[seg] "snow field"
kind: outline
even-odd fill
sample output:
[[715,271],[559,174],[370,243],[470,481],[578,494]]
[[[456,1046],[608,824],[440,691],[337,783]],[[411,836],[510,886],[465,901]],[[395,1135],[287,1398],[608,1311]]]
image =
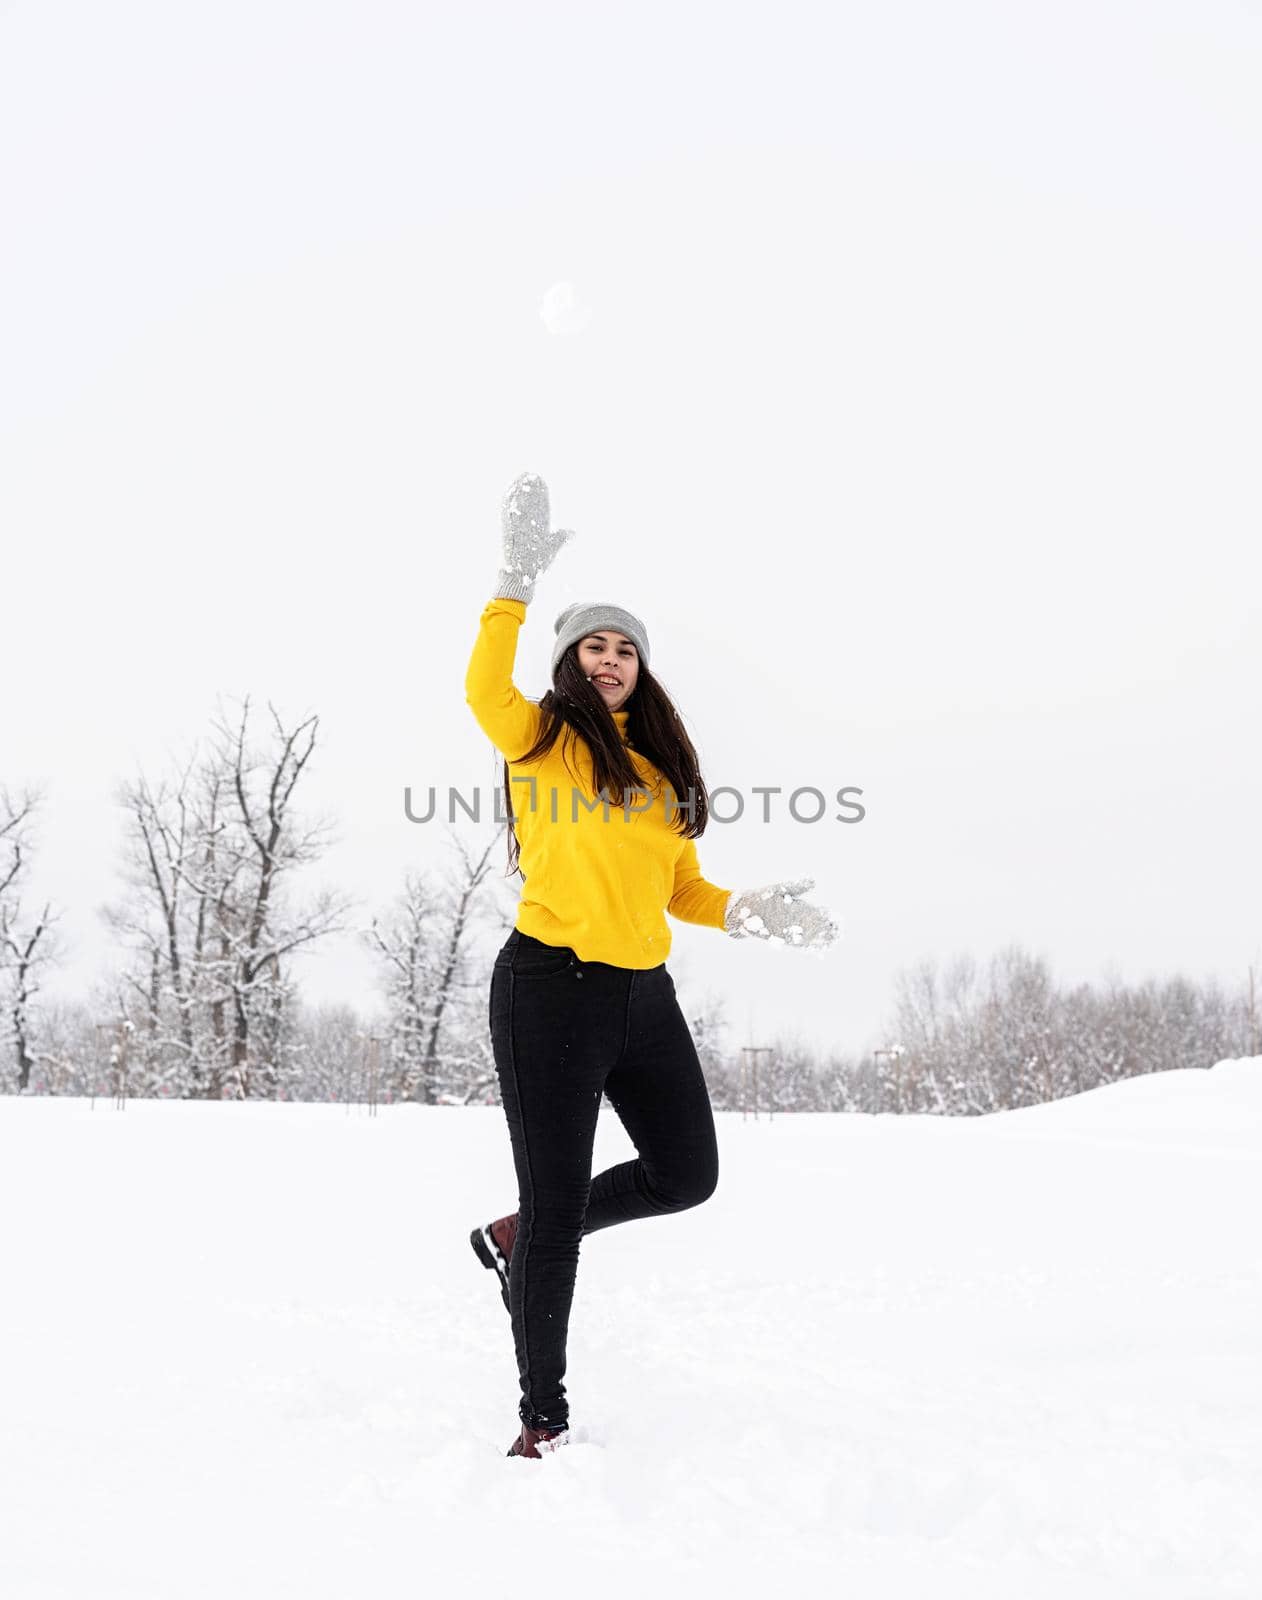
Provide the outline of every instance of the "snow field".
[[[0,1589],[12,1599],[491,1594],[533,1572],[541,1592],[905,1595],[1212,1599],[1262,1593],[1262,1273],[1255,1236],[1262,1198],[1262,1059],[1135,1079],[1056,1104],[982,1118],[719,1115],[720,1188],[703,1207],[604,1231],[583,1241],[566,1378],[576,1442],[536,1464],[507,1459],[518,1399],[511,1331],[495,1282],[468,1248],[468,1229],[515,1204],[507,1134],[500,1109],[273,1105],[0,1099],[8,1306],[0,1331],[6,1424],[0,1463]],[[624,1132],[606,1107],[597,1140],[596,1168],[631,1153]]]

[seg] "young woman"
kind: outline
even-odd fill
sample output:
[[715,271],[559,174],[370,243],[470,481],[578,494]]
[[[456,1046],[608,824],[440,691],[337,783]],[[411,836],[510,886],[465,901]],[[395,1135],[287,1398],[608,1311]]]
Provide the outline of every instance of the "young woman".
[[[706,1200],[718,1182],[715,1124],[698,1056],[665,964],[672,938],[663,913],[742,937],[759,936],[805,946],[830,944],[839,930],[824,912],[797,897],[813,886],[809,878],[736,894],[703,878],[694,841],[706,827],[708,800],[695,749],[669,696],[649,669],[649,640],[642,620],[615,605],[575,603],[555,619],[551,689],[537,704],[526,699],[512,681],[518,633],[538,579],[573,532],[551,529],[548,491],[542,479],[526,473],[511,485],[502,504],[503,561],[468,664],[465,699],[503,758],[510,856],[523,881],[514,928],[493,963],[489,1010],[493,1050],[517,1176],[519,1211],[472,1231],[471,1242],[484,1265],[497,1271],[512,1323],[521,1389],[520,1432],[507,1454],[534,1458],[569,1441],[565,1383],[567,1330],[582,1236],[624,1221],[673,1213]],[[590,1176],[601,1093],[608,1095],[639,1156]]]

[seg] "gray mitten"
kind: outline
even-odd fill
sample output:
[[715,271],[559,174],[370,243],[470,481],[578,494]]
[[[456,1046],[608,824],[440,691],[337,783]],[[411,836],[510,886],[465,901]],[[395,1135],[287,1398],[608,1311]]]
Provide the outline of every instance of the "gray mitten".
[[502,564],[496,579],[495,597],[517,599],[528,605],[533,598],[535,580],[547,569],[562,546],[575,535],[571,529],[551,529],[549,497],[546,482],[535,474],[519,475],[504,495],[501,513],[502,537]]
[[724,930],[734,938],[756,937],[801,947],[823,947],[832,943],[840,934],[840,928],[823,909],[798,899],[799,895],[814,887],[814,879],[800,879],[730,894],[725,911]]

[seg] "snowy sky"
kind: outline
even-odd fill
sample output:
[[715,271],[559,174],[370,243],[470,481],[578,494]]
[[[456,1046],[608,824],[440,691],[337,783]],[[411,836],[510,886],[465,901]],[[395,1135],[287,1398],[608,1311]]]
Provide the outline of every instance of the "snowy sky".
[[[198,7],[0,3],[0,648],[0,781],[50,788],[35,889],[63,904],[71,954],[54,992],[83,992],[109,953],[95,909],[114,892],[117,780],[187,749],[226,694],[322,715],[322,746],[307,801],[341,820],[323,875],[380,908],[409,869],[443,859],[441,831],[404,820],[403,785],[494,785],[498,765],[463,701],[463,671],[498,562],[498,499],[523,469],[548,479],[557,521],[579,532],[540,587],[523,636],[518,684],[542,693],[554,615],[574,598],[611,599],[646,619],[656,669],[685,712],[711,784],[863,788],[863,823],[752,821],[714,826],[698,844],[708,877],[734,888],[809,875],[846,932],[825,963],[676,924],[672,970],[727,997],[742,1037],[789,1026],[851,1050],[874,1043],[898,967],[1020,940],[1063,978],[1242,975],[1262,954],[1259,563],[1262,2],[640,7],[222,3]],[[371,963],[348,939],[305,965],[313,995],[371,1001]]]

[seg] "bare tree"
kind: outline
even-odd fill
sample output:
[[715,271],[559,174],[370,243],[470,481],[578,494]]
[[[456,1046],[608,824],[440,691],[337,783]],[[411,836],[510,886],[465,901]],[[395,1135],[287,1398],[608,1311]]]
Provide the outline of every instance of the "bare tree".
[[4,984],[3,1004],[6,1027],[15,1056],[17,1090],[23,1093],[29,1086],[35,1060],[32,1032],[31,1004],[39,989],[39,973],[60,955],[54,930],[58,915],[47,901],[40,912],[28,919],[23,913],[22,896],[34,842],[36,816],[44,798],[39,789],[26,789],[16,798],[0,787],[0,976]]
[[423,876],[412,872],[405,877],[403,890],[389,911],[375,917],[363,937],[383,963],[383,987],[388,1005],[389,1067],[392,1083],[399,1099],[424,1100],[422,1061],[431,1018],[428,978],[439,910],[436,896]]
[[351,1007],[343,1004],[322,1004],[314,1007],[296,1005],[290,1008],[291,1022],[300,1044],[301,1075],[294,1087],[295,1096],[306,1100],[345,1103],[365,1100],[367,1092],[364,1076],[366,1046],[372,1032],[371,1025]]
[[[213,725],[217,739],[211,759],[221,778],[213,792],[228,791],[231,807],[215,839],[216,872],[198,885],[198,893],[213,901],[220,945],[216,960],[220,984],[228,987],[231,1010],[230,1083],[215,1085],[243,1098],[253,1092],[274,1093],[284,1071],[275,1052],[288,982],[282,962],[294,952],[343,927],[351,901],[336,891],[321,888],[304,907],[292,907],[285,891],[294,872],[322,856],[332,833],[328,821],[305,825],[298,817],[293,796],[315,749],[318,720],[313,714],[289,729],[271,705],[271,748],[257,753],[247,744],[250,704],[247,696],[233,725],[221,718]],[[265,1024],[270,1047],[259,1060],[251,1058],[251,1029]]]
[[450,870],[437,879],[410,873],[399,898],[386,913],[374,918],[364,938],[380,959],[387,1007],[392,1080],[400,1097],[432,1103],[482,1099],[496,1082],[484,1015],[488,963],[478,958],[472,942],[479,927],[488,921],[502,939],[510,922],[505,908],[488,886],[493,880],[490,858],[499,836],[493,836],[482,849],[469,849],[459,833],[449,829],[448,838],[454,861]]
[[[190,952],[190,864],[203,847],[193,795],[196,780],[191,760],[170,784],[164,781],[155,788],[142,776],[118,787],[118,801],[127,813],[123,870],[130,892],[124,900],[103,909],[103,916],[124,945],[139,957],[135,966],[123,974],[124,985],[133,990],[144,1017],[142,1040],[149,1071],[164,1079],[166,1067],[185,1068],[196,1092],[205,1069],[197,1048],[195,1014],[199,968],[195,950]],[[168,1025],[168,998],[173,1006],[173,1027]]]
[[306,904],[295,903],[291,885],[301,869],[319,859],[327,843],[329,823],[306,824],[298,817],[296,795],[315,748],[318,719],[311,716],[288,728],[272,706],[268,744],[259,752],[250,747],[248,696],[230,722],[219,713],[206,753],[194,753],[171,778],[153,784],[142,775],[118,791],[127,816],[124,868],[126,895],[103,913],[132,958],[121,979],[118,1012],[132,1026],[132,1075],[139,1091],[239,1097],[274,1094],[296,1075],[302,1046],[293,1026],[295,996],[290,961],[296,952],[338,929],[350,902],[330,889],[316,892]]

